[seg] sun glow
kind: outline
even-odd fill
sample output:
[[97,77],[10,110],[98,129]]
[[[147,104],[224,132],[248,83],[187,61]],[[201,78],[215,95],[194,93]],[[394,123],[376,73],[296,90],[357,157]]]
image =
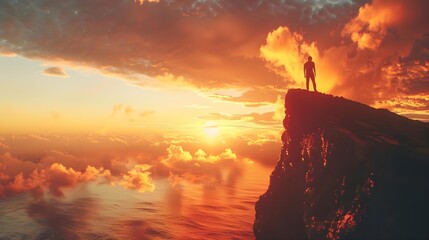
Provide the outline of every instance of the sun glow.
[[203,129],[204,133],[209,137],[215,137],[219,134],[219,130],[218,126],[215,122],[211,121],[209,121],[205,123]]

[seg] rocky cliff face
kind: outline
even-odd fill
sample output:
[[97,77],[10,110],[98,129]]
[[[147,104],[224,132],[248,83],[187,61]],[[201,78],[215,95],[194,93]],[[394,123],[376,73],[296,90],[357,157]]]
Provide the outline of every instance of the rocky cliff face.
[[289,90],[285,98],[286,116],[283,123],[285,130],[282,136],[283,145],[278,163],[271,175],[269,188],[256,204],[256,219],[254,225],[254,233],[257,239],[429,239],[429,124],[408,119],[385,110],[374,108],[342,98],[301,90]]

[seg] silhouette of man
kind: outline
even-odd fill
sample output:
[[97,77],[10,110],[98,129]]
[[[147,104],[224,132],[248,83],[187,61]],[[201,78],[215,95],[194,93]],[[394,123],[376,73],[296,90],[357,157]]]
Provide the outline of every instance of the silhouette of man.
[[312,60],[312,57],[310,56],[309,55],[308,60],[304,65],[304,75],[306,79],[306,86],[307,92],[309,89],[309,80],[311,79],[313,86],[314,91],[317,92],[315,79],[316,73],[315,64]]

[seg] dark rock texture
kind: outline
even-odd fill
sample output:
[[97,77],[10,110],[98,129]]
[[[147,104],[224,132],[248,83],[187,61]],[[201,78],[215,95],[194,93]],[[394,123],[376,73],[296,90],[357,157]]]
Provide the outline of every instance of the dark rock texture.
[[282,136],[283,145],[278,163],[271,175],[269,188],[256,204],[256,219],[254,225],[254,232],[256,239],[429,239],[429,124],[408,119],[383,109],[377,109],[339,97],[300,90],[289,90],[285,98],[286,114],[284,121],[285,130]]

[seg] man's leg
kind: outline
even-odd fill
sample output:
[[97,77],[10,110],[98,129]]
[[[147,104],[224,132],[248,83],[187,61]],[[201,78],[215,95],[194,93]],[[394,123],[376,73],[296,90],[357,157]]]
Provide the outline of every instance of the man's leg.
[[311,78],[313,84],[313,88],[316,93],[317,91],[316,85],[315,78],[313,75]]
[[307,75],[306,80],[306,88],[308,92],[309,89],[309,78]]

